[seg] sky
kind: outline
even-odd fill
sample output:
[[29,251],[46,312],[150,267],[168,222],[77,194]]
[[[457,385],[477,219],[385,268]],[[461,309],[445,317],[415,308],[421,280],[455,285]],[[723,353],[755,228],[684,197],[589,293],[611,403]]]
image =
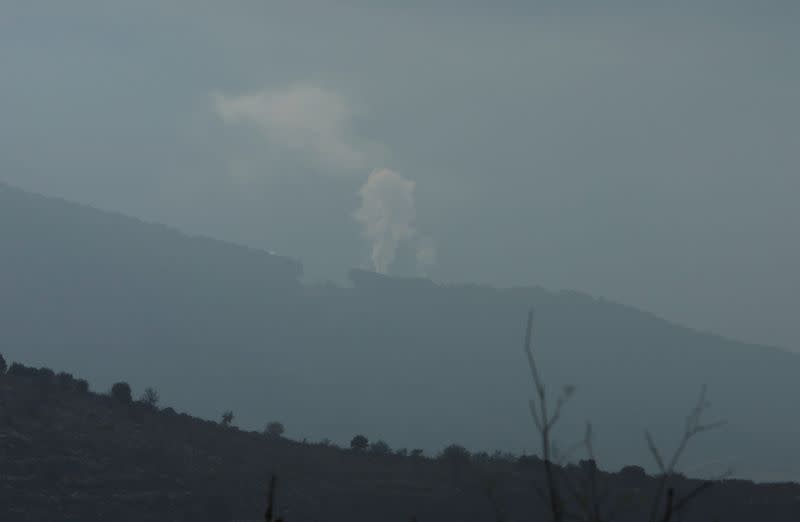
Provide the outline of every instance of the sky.
[[452,282],[475,282],[501,286],[539,285],[552,289],[574,289],[646,309],[678,323],[740,339],[800,350],[800,240],[800,99],[800,8],[795,1],[706,0],[665,2],[511,1],[354,1],[205,1],[145,0],[137,2],[5,0],[0,9],[0,178],[19,187],[301,259],[309,281],[343,280],[350,266]]

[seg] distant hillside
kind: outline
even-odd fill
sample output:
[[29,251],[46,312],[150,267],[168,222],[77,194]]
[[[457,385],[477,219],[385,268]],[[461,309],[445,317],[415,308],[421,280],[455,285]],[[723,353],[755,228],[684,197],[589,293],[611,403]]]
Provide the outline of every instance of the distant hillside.
[[[543,463],[536,458],[456,453],[434,459],[397,452],[379,444],[357,451],[340,449],[329,444],[299,442],[206,421],[165,408],[87,392],[72,375],[16,366],[10,374],[0,376],[0,518],[5,522],[107,522],[122,522],[263,520],[267,485],[273,473],[278,477],[275,499],[276,514],[289,521],[387,521],[430,520],[440,522],[471,520],[544,520],[546,507],[533,491],[544,488]],[[686,505],[679,520],[688,522],[718,519],[733,522],[758,520],[795,521],[800,513],[800,485],[780,484],[758,485],[745,481],[728,480],[714,483]],[[616,508],[618,522],[645,520],[658,479],[645,475],[640,468],[629,467],[618,473],[594,472],[597,485],[604,514]],[[591,474],[591,462],[558,471],[583,495],[588,490],[581,486]],[[675,476],[670,483],[680,500],[704,483]],[[570,510],[577,510],[577,502],[569,501]]]
[[[301,263],[291,259],[221,241],[184,235],[162,225],[150,224],[116,214],[24,192],[0,183],[0,233],[3,240],[3,267],[14,271],[14,278],[4,272],[3,284],[17,283],[31,285],[24,290],[41,292],[40,285],[77,286],[84,292],[92,291],[104,296],[115,296],[114,291],[127,294],[133,290],[186,292],[188,286],[195,288],[193,296],[218,295],[221,290],[230,292],[296,289],[302,270]],[[20,276],[38,276],[21,281]]]
[[[219,332],[236,328],[236,318],[226,317],[220,322],[219,310],[228,310],[240,320],[250,320],[245,309],[273,314],[300,291],[301,264],[297,261],[220,241],[181,234],[169,228],[25,192],[0,184],[0,322],[5,340],[24,359],[86,370],[93,377],[127,367],[125,356],[136,356],[139,371],[151,367],[156,353],[164,364],[184,364],[194,342],[203,343],[203,327],[217,322]],[[235,333],[225,333],[228,341],[236,337]]]
[[260,427],[268,414],[285,422],[296,436],[346,441],[357,432],[432,450],[456,440],[475,450],[537,451],[526,401],[533,391],[521,348],[525,316],[529,307],[536,308],[535,345],[546,381],[554,388],[573,383],[578,389],[555,436],[564,448],[580,437],[586,419],[595,423],[599,461],[612,469],[631,463],[652,465],[641,434],[648,427],[665,447],[677,440],[684,416],[703,383],[708,384],[713,416],[729,420],[728,426],[701,439],[686,456],[683,469],[692,474],[711,474],[731,466],[738,475],[767,480],[800,479],[800,456],[796,451],[800,424],[794,399],[800,395],[800,355],[772,348],[745,344],[681,327],[645,312],[575,292],[553,292],[538,288],[499,289],[477,286],[435,284],[426,280],[389,278],[361,271],[351,273],[352,287],[304,286],[298,281],[303,269],[298,262],[214,240],[190,237],[164,227],[26,193],[0,185],[0,326],[5,354],[27,364],[49,365],[85,375],[97,389],[106,389],[114,379],[126,379],[136,387],[156,386],[168,402],[211,419],[232,407],[243,426]]

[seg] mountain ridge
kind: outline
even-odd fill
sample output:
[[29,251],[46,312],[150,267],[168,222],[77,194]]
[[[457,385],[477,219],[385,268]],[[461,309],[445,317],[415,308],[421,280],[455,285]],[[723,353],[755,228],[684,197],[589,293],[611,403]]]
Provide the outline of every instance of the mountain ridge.
[[562,439],[573,440],[586,419],[598,424],[599,446],[611,466],[648,462],[649,457],[640,435],[643,428],[666,433],[678,425],[701,385],[707,384],[718,415],[731,422],[727,432],[699,445],[687,466],[737,456],[742,477],[770,476],[784,468],[787,477],[800,478],[800,460],[790,454],[800,422],[794,419],[792,397],[799,395],[800,356],[784,349],[744,343],[677,325],[646,311],[572,291],[555,292],[537,287],[496,288],[390,277],[359,270],[351,271],[352,287],[303,284],[301,262],[196,236],[114,214],[44,198],[0,185],[0,324],[10,356],[27,364],[50,365],[86,375],[95,386],[108,387],[112,375],[138,386],[155,385],[170,402],[212,419],[236,403],[243,425],[260,425],[263,408],[275,410],[288,425],[308,436],[343,440],[360,430],[421,447],[438,448],[455,439],[472,449],[520,451],[531,447],[532,427],[525,404],[532,391],[521,348],[525,315],[531,306],[537,311],[534,338],[548,385],[576,384],[579,393],[564,416]]

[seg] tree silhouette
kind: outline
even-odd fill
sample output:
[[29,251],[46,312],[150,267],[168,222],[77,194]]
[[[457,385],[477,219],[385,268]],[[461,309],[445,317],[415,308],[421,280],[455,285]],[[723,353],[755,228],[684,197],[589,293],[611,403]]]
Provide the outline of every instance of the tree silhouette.
[[369,445],[368,439],[363,435],[357,435],[352,438],[350,444],[350,448],[356,451],[363,451],[367,449]]
[[380,440],[374,443],[373,442],[369,447],[370,454],[383,456],[391,454],[391,449],[389,445],[384,440]]
[[139,401],[149,407],[154,408],[157,406],[160,399],[158,392],[154,389],[150,387],[147,387],[141,397]]
[[455,444],[451,444],[444,449],[438,458],[447,464],[451,472],[452,478],[454,482],[459,480],[464,469],[470,464],[471,458],[470,452],[462,446]]
[[111,396],[115,399],[121,402],[126,403],[132,403],[132,393],[131,388],[129,384],[125,382],[118,382],[112,385],[111,392]]
[[267,423],[265,430],[265,434],[271,437],[278,438],[284,435],[285,429],[284,425],[280,422],[274,421],[270,421],[272,422]]

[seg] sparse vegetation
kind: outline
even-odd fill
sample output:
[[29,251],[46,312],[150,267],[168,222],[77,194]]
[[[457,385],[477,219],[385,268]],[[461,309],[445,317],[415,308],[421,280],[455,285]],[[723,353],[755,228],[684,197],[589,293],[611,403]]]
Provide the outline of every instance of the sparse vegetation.
[[130,385],[126,382],[118,382],[113,384],[110,393],[111,397],[118,401],[122,403],[128,404],[132,402],[132,391]]
[[388,443],[382,440],[369,444],[369,450],[370,454],[378,456],[384,456],[391,455],[392,451]]
[[[483,493],[496,520],[505,520],[512,507],[505,505],[508,493],[501,484],[515,473],[534,478],[534,486],[545,507],[550,520],[557,522],[574,519],[602,522],[613,520],[621,513],[639,513],[650,522],[669,522],[685,513],[689,504],[697,502],[699,496],[715,483],[724,486],[723,477],[716,481],[694,481],[677,472],[676,467],[689,442],[697,435],[720,426],[721,422],[705,423],[701,419],[708,406],[704,387],[696,405],[687,417],[683,435],[671,456],[667,459],[656,446],[649,432],[644,432],[647,446],[659,469],[659,475],[650,478],[640,466],[626,466],[616,475],[599,470],[594,455],[592,426],[588,423],[584,439],[572,448],[583,448],[589,457],[576,465],[564,463],[565,455],[555,456],[551,431],[560,418],[564,407],[575,392],[575,387],[566,385],[553,403],[548,402],[532,347],[533,316],[529,314],[525,340],[525,350],[537,395],[530,403],[530,410],[542,444],[542,456],[516,456],[498,451],[491,455],[485,452],[472,454],[463,446],[452,444],[444,448],[435,461],[424,459],[422,449],[392,451],[388,444],[381,440],[372,443],[363,435],[355,435],[349,444],[352,451],[377,456],[422,459],[426,466],[444,466],[456,486],[472,488],[478,482],[484,483]],[[77,392],[88,394],[88,383],[65,372],[55,373],[47,368],[32,368],[14,362],[7,372],[12,379],[17,377],[27,380],[37,392],[19,405],[29,418],[41,418],[47,403],[41,399],[56,389],[66,393]],[[146,388],[139,402],[149,406],[152,414],[188,422],[193,419],[185,414],[177,415],[171,407],[158,414],[159,395],[153,388]],[[206,515],[229,519],[234,513],[226,496],[214,494],[206,497]],[[131,388],[126,382],[113,384],[110,394],[117,404],[130,404]],[[283,437],[284,424],[274,421],[268,423],[264,431],[271,438]],[[330,451],[339,451],[329,441],[311,445],[304,440],[294,445],[304,448],[318,447]],[[221,425],[231,427],[234,417],[233,410],[222,413]],[[57,481],[59,475],[52,467],[45,470],[46,480]],[[643,490],[652,493],[648,509],[642,506]],[[274,507],[275,478],[270,484],[269,505]],[[114,430],[114,423],[105,422],[97,427],[104,431]],[[276,520],[270,506],[267,520]],[[128,415],[133,422],[141,422],[141,417]]]
[[66,372],[61,372],[56,375],[56,381],[60,389],[64,391],[71,391],[74,387],[74,383],[75,379],[72,375]]
[[355,435],[351,440],[350,444],[350,448],[355,451],[360,451],[358,452],[365,451],[369,446],[369,440],[363,435]]
[[[524,346],[525,352],[536,391],[536,399],[529,401],[531,415],[540,436],[544,466],[546,490],[536,490],[540,497],[548,505],[550,518],[554,522],[575,518],[597,522],[611,519],[628,498],[622,497],[612,500],[613,507],[603,510],[609,503],[608,494],[601,493],[598,481],[598,471],[593,446],[592,424],[587,423],[584,439],[574,447],[584,447],[589,459],[580,462],[579,468],[584,476],[580,485],[576,485],[569,473],[565,473],[565,468],[552,461],[553,449],[551,431],[561,417],[562,410],[575,391],[574,385],[565,386],[554,403],[550,403],[533,353],[532,342],[534,314],[532,309],[528,315]],[[703,423],[700,418],[708,407],[705,386],[701,392],[698,402],[687,417],[684,433],[675,451],[669,460],[664,459],[655,444],[649,432],[645,431],[646,444],[661,472],[654,492],[648,520],[652,522],[668,522],[676,516],[700,493],[712,485],[713,481],[705,481],[678,499],[673,481],[686,479],[677,475],[675,467],[691,439],[700,433],[719,427],[723,422]],[[625,476],[631,477],[634,470],[628,469]],[[572,502],[568,501],[567,494],[571,495]]]
[[54,372],[48,368],[39,368],[29,367],[17,362],[13,362],[8,369],[7,373],[14,376],[36,378],[40,383],[49,382],[54,375]]
[[146,406],[152,408],[156,408],[160,400],[160,397],[158,393],[155,389],[151,387],[147,387],[138,401]]
[[455,444],[451,444],[444,449],[439,456],[440,460],[445,463],[450,470],[452,478],[454,482],[458,481],[461,477],[462,473],[466,467],[470,465],[472,456],[469,451],[462,446]]
[[264,432],[267,436],[275,438],[279,438],[283,436],[285,432],[285,426],[280,422],[272,421],[267,423]]
[[[65,519],[96,521],[112,519],[110,513],[125,509],[139,520],[163,519],[174,520],[203,520],[211,513],[233,519],[250,519],[263,508],[265,464],[283,469],[291,476],[292,489],[283,489],[278,502],[273,499],[273,521],[291,505],[292,520],[319,519],[356,516],[355,520],[378,520],[400,504],[423,520],[551,520],[549,502],[531,502],[531,483],[547,500],[544,462],[540,457],[480,452],[463,459],[470,453],[455,444],[445,448],[437,459],[423,459],[421,449],[410,452],[415,458],[404,459],[402,450],[382,458],[362,458],[329,445],[287,440],[276,445],[271,438],[241,430],[220,430],[215,423],[165,410],[136,408],[92,394],[82,395],[38,382],[50,381],[49,373],[19,365],[20,373],[0,380],[0,438],[7,470],[19,469],[20,463],[42,469],[33,483],[0,477],[8,495],[0,508],[0,516],[12,520],[3,509],[29,509],[34,520],[47,520],[48,506],[39,504],[39,494],[53,496],[76,493],[73,501],[64,505]],[[648,521],[654,493],[664,491],[655,520],[712,521],[712,514],[727,522],[758,520],[793,522],[800,507],[800,484],[755,485],[746,481],[718,480],[709,495],[702,495],[712,482],[694,480],[669,469],[674,457],[662,458],[666,472],[653,477],[631,465],[614,474],[601,470],[590,457],[577,465],[552,462],[552,473],[562,488],[565,520],[574,515],[593,522]],[[463,465],[456,484],[443,479],[452,473],[450,457]],[[52,442],[45,462],[31,439]],[[361,452],[373,447],[362,434]],[[696,432],[699,425],[692,420],[688,433]],[[61,400],[52,400],[54,392],[63,394]],[[66,380],[65,374],[58,374],[56,381]]]
[[87,380],[83,379],[76,379],[74,383],[75,387],[75,391],[76,391],[80,393],[88,393],[89,391],[89,384]]

